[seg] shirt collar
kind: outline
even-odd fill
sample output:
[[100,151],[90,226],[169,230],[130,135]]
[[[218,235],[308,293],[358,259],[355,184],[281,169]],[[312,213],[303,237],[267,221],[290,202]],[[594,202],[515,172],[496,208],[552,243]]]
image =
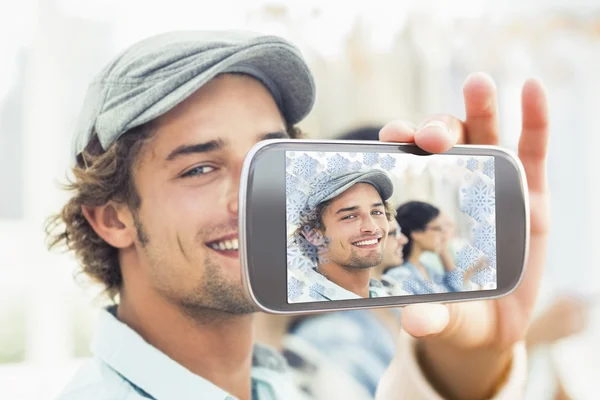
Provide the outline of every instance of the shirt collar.
[[[315,272],[319,277],[318,283],[313,286],[313,290],[324,298],[328,300],[360,299],[361,297],[354,293],[342,287],[331,281],[316,271]],[[370,298],[377,297],[385,297],[387,294],[382,284],[378,281],[370,278],[369,287]]]
[[140,335],[116,318],[116,305],[101,312],[91,348],[93,354],[113,369],[128,381],[153,397],[159,399],[167,399],[196,400],[200,397],[210,399],[234,399],[231,395],[207,380],[191,372],[145,341]]

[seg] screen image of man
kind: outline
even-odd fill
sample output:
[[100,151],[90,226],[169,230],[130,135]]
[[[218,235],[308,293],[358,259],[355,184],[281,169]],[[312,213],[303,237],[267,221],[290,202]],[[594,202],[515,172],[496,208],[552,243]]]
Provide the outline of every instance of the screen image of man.
[[[390,221],[393,217],[393,209],[387,202],[394,190],[392,181],[384,171],[372,170],[328,175],[315,185],[325,189],[312,191],[307,202],[311,211],[300,229],[302,236],[312,245],[317,247],[319,255],[316,271],[337,287],[338,291],[343,293],[347,291],[364,298],[380,296],[372,279],[372,269],[382,263],[390,226]],[[322,295],[333,301],[338,297],[330,295],[331,291],[324,290]]]

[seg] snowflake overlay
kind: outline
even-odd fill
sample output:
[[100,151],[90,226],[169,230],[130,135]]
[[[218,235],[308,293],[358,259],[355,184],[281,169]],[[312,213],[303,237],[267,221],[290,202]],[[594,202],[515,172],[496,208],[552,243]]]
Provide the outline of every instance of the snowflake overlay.
[[300,180],[295,176],[291,174],[287,173],[289,174],[286,174],[286,195],[289,195],[296,190],[297,186],[300,184]]
[[387,155],[381,159],[381,167],[386,170],[388,171],[394,168],[396,164],[396,159],[393,157],[389,155]]
[[337,153],[335,156],[328,158],[327,163],[327,170],[330,174],[335,175],[345,172],[348,170],[350,164],[349,160]]
[[496,244],[496,237],[495,226],[489,223],[485,222],[476,226],[473,231],[474,237],[474,246],[476,247],[485,253],[488,253],[494,251]]
[[478,160],[474,158],[470,158],[467,162],[467,169],[468,169],[474,172],[475,171],[478,169],[479,169],[479,160]]
[[309,294],[312,298],[319,299],[321,294],[325,292],[325,287],[322,285],[318,283],[314,283],[309,289]]
[[493,185],[487,184],[482,178],[477,178],[471,185],[470,187],[462,189],[463,198],[461,210],[479,222],[485,222],[489,217],[495,213],[495,189]]
[[457,253],[457,267],[464,271],[475,264],[483,254],[482,252],[470,245],[466,245]]
[[363,163],[367,166],[373,166],[378,163],[379,155],[378,153],[365,153],[363,156]]
[[295,299],[302,294],[302,290],[304,286],[305,286],[303,282],[294,277],[291,277],[288,281],[288,299],[293,300]]
[[350,170],[354,172],[357,172],[363,169],[363,164],[357,160],[350,165]]
[[490,158],[489,160],[484,163],[484,166],[483,173],[489,177],[489,178],[494,179],[495,177],[495,163],[493,158]]
[[303,155],[296,159],[295,159],[293,172],[296,176],[307,179],[316,174],[318,164],[317,160],[305,154]]
[[487,268],[483,270],[476,273],[475,273],[471,279],[471,281],[477,284],[478,285],[482,286],[488,283],[497,281],[496,280],[496,270],[495,270],[491,268]]

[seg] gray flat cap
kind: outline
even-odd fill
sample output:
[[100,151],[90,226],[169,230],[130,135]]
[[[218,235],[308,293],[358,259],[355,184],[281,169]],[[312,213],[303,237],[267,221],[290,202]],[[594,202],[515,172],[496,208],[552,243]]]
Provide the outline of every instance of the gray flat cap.
[[287,122],[292,124],[300,121],[310,112],[315,100],[315,89],[314,80],[299,50],[282,38],[243,31],[179,31],[158,35],[139,42],[127,49],[106,66],[89,86],[79,119],[73,145],[75,157],[85,149],[95,132],[98,136],[101,144],[105,150],[126,131],[156,118],[176,106],[217,75],[224,73],[243,73],[258,79],[269,89]]
[[394,187],[390,177],[383,171],[374,169],[364,171],[350,172],[334,175],[327,175],[315,182],[310,192],[307,207],[312,210],[318,205],[334,198],[346,191],[354,185],[358,183],[368,183],[375,187],[384,201],[389,199],[393,195]]

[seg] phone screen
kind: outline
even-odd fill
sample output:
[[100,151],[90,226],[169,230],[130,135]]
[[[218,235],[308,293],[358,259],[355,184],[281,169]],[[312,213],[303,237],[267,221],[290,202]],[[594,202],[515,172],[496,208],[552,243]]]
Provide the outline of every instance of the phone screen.
[[286,151],[287,303],[296,303],[396,296],[422,295],[469,291],[492,290],[497,289],[496,256],[496,223],[495,160],[494,156],[420,155],[402,153],[320,152]]

